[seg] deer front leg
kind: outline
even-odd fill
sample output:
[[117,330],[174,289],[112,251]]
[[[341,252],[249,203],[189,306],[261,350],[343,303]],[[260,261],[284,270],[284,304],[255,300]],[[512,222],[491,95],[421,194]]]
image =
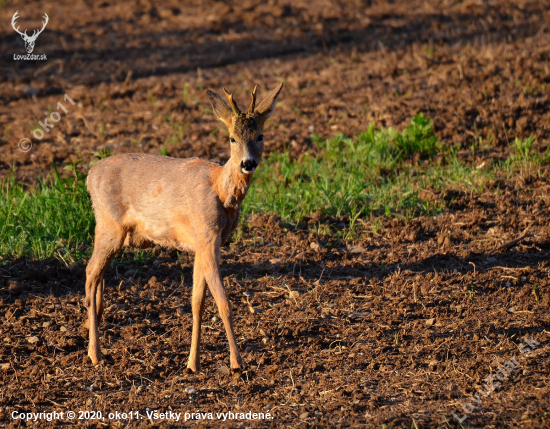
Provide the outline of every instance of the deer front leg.
[[200,265],[209,288],[216,303],[227,334],[230,351],[230,367],[233,369],[240,369],[243,364],[238,348],[235,336],[233,324],[233,316],[231,306],[221,279],[219,268],[219,258],[220,238],[219,236],[215,242],[215,247],[210,249],[205,249],[199,259]]
[[199,264],[198,258],[196,255],[194,264],[193,279],[192,304],[193,321],[192,336],[190,352],[187,368],[191,369],[194,373],[200,371],[200,355],[201,333],[201,325],[204,308],[206,287],[205,279]]

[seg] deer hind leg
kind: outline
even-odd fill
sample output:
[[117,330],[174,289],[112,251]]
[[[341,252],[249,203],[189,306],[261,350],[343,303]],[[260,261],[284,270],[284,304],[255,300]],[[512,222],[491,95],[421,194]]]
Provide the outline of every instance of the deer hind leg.
[[105,282],[102,274],[99,285],[97,288],[96,295],[96,306],[97,320],[98,326],[101,321],[104,309],[104,299],[103,301],[104,294]]
[[193,321],[192,336],[190,352],[187,368],[191,369],[194,373],[200,371],[200,355],[201,333],[201,324],[205,301],[206,283],[205,278],[198,262],[198,258],[196,255],[194,264],[193,279],[192,304]]
[[[95,297],[96,301],[96,308],[97,320],[98,326],[101,321],[104,309],[104,299],[103,301],[104,294],[105,282],[103,278],[103,273],[99,281],[99,285],[97,288]],[[86,339],[89,335],[89,320],[87,317],[84,323],[83,322],[81,333]],[[85,299],[85,305],[88,309],[88,304],[89,300]]]
[[113,225],[109,224],[108,227],[103,227],[98,223],[96,230],[94,250],[93,254],[86,268],[86,295],[84,303],[88,310],[88,318],[84,326],[88,328],[89,338],[88,355],[95,366],[103,357],[100,350],[98,335],[98,325],[103,313],[103,274],[105,269],[120,249],[124,240],[124,231],[117,224]]
[[200,266],[204,274],[205,279],[216,303],[225,328],[229,344],[230,352],[230,365],[232,369],[240,369],[243,364],[238,348],[235,336],[233,324],[233,315],[230,302],[222,282],[219,267],[220,237],[202,247],[201,252],[197,252],[196,261]]

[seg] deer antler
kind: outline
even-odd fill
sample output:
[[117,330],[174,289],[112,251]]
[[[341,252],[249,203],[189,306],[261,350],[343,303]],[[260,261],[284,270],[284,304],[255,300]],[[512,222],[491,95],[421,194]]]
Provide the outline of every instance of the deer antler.
[[47,14],[45,13],[44,17],[46,20],[43,24],[43,25],[42,29],[33,31],[33,35],[30,37],[33,39],[37,38],[39,34],[41,34],[45,28],[48,22],[49,22],[49,18]]
[[247,114],[252,115],[254,114],[255,105],[256,101],[256,95],[257,85],[256,85],[252,93],[251,92],[252,100],[248,110]]
[[237,116],[241,115],[241,112],[233,98],[233,95],[228,93],[226,89],[224,87],[223,90],[229,101],[231,107],[235,115]]
[[24,36],[28,37],[26,33],[26,29],[24,33],[20,32],[19,29],[20,27],[15,28],[16,20],[17,20],[19,16],[18,17],[18,12],[17,10],[13,16],[12,21],[12,26],[16,32],[22,36]]

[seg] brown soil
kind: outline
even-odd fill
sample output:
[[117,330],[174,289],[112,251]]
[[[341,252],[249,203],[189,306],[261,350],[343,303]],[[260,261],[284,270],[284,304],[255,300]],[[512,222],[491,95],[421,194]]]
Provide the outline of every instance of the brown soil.
[[[185,372],[191,329],[190,307],[192,258],[156,249],[154,259],[140,263],[121,257],[106,273],[107,311],[100,331],[107,362],[93,368],[86,358],[86,342],[80,334],[85,266],[65,267],[57,261],[13,261],[0,267],[0,421],[15,425],[11,412],[85,411],[122,412],[156,410],[186,413],[271,412],[274,421],[232,421],[233,426],[338,427],[456,427],[467,402],[474,408],[462,425],[470,427],[550,427],[548,308],[550,301],[548,204],[550,169],[546,167],[495,180],[482,194],[430,194],[426,198],[447,198],[449,209],[441,216],[408,221],[384,220],[378,230],[365,220],[360,237],[352,244],[268,217],[251,218],[241,237],[224,251],[222,270],[234,306],[236,330],[247,369],[241,374],[229,374],[227,341],[211,298],[205,314],[201,373]],[[38,38],[34,54],[47,53],[49,62],[13,61],[13,53],[24,53],[23,41],[6,25],[0,31],[0,176],[5,177],[13,164],[16,177],[31,184],[50,172],[51,161],[60,165],[106,147],[118,153],[136,151],[157,153],[164,143],[172,156],[201,156],[224,160],[228,155],[227,136],[209,109],[202,89],[228,87],[243,104],[255,82],[262,93],[284,80],[281,103],[265,132],[269,150],[290,150],[294,156],[314,148],[309,135],[360,132],[373,120],[380,126],[402,126],[420,110],[433,119],[442,142],[462,144],[462,160],[473,164],[507,155],[510,140],[535,135],[541,151],[546,149],[550,122],[547,87],[550,82],[550,1],[377,1],[239,2],[231,5],[207,0],[192,2],[67,2],[16,7],[9,2],[0,11],[5,24],[19,7],[22,26],[37,27],[43,10],[51,17],[47,29]],[[523,337],[540,342],[500,386],[477,404],[475,396],[491,374],[512,357],[526,357],[518,351]],[[27,153],[16,149],[20,138],[32,138],[33,122],[44,120],[67,93],[75,102],[52,130]],[[529,235],[510,248],[498,247],[528,231]],[[343,227],[339,220],[320,219],[333,231]],[[149,420],[119,420],[120,425],[138,427]],[[98,428],[115,422],[104,420],[85,422]],[[198,420],[207,427],[222,425],[215,420]],[[179,425],[160,419],[159,426]],[[37,427],[53,425],[42,419]]]

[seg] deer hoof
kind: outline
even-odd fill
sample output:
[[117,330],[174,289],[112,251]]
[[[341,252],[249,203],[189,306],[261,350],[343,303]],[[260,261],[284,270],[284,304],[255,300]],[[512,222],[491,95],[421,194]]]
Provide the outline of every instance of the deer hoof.
[[188,373],[189,372],[197,373],[199,372],[201,368],[200,364],[193,364],[190,362],[189,362],[186,369]]
[[239,356],[235,359],[230,359],[231,362],[230,366],[232,371],[233,370],[240,370],[244,367],[244,363],[241,357]]
[[232,372],[238,371],[242,371],[242,370],[244,367],[244,365],[242,361],[241,361],[237,363],[231,363],[230,368]]
[[97,365],[98,364],[105,359],[102,353],[100,352],[90,352],[89,350],[88,355],[91,360],[93,365]]
[[235,375],[241,375],[243,372],[243,367],[233,368],[233,366],[230,370],[230,374]]

